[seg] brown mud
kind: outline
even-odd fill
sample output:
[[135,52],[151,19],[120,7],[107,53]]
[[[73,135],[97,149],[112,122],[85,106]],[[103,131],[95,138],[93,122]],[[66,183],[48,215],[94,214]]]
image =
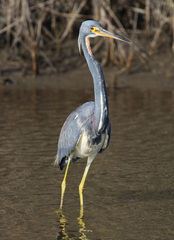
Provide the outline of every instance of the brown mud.
[[[9,88],[29,88],[33,87],[40,88],[52,88],[77,90],[93,88],[92,79],[84,57],[79,55],[77,51],[77,47],[74,43],[75,53],[70,51],[69,55],[57,64],[57,72],[53,73],[49,67],[41,68],[38,77],[33,77],[31,67],[20,60],[19,62],[12,61],[8,60],[7,55],[5,50],[1,50],[0,73],[0,88],[4,87]],[[120,68],[117,66],[111,66],[103,67],[107,88],[112,89],[122,89],[127,88],[139,90],[148,90],[152,89],[161,90],[174,90],[174,56],[169,48],[165,51],[161,52],[149,57],[147,62],[139,65],[133,64],[130,73],[126,72],[120,73]]]

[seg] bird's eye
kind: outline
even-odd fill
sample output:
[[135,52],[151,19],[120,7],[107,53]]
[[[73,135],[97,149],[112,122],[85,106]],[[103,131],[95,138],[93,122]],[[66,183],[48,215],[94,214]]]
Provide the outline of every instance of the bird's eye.
[[90,27],[90,30],[94,30],[94,27]]

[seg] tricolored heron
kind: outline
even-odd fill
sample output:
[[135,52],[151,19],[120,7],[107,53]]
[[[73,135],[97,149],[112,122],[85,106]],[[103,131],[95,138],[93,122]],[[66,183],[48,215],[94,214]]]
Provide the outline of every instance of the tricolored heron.
[[58,151],[56,157],[55,164],[59,164],[61,171],[63,168],[65,162],[67,165],[63,181],[61,187],[61,199],[60,208],[62,208],[65,189],[66,187],[66,179],[70,163],[75,161],[80,158],[84,158],[87,157],[87,163],[79,188],[80,201],[80,205],[83,206],[83,190],[85,181],[91,164],[98,153],[102,153],[108,146],[110,140],[110,136],[111,128],[109,118],[108,101],[106,89],[104,76],[100,65],[95,58],[90,47],[90,43],[89,39],[93,37],[103,36],[119,40],[125,42],[130,42],[129,40],[123,37],[114,34],[107,31],[103,29],[99,23],[91,20],[82,22],[80,29],[78,40],[79,51],[83,50],[88,66],[93,78],[94,88],[95,101],[85,103],[72,112],[66,120],[61,130],[59,139],[58,144]]

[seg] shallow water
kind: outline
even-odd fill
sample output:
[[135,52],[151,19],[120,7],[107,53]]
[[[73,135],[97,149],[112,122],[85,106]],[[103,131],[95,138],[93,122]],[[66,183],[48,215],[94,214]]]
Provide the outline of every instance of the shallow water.
[[74,108],[87,101],[94,99],[92,90],[82,92],[45,89],[39,90],[34,88],[29,90],[4,88],[0,90],[0,183],[0,216],[0,239],[6,240],[13,239],[21,240],[38,239],[90,239],[94,240],[105,239],[133,240],[138,239],[174,239],[174,132],[174,91],[150,91],[142,92],[127,90],[109,91],[110,118],[112,126],[112,134],[109,148],[102,154],[97,156],[91,167],[86,181],[84,195],[84,217],[79,219],[80,213],[78,188],[85,166],[86,160],[79,161],[71,165],[68,175],[63,209],[63,213],[58,212],[60,200],[60,188],[65,170],[61,171],[52,165],[57,149],[57,142],[60,129],[66,117]]

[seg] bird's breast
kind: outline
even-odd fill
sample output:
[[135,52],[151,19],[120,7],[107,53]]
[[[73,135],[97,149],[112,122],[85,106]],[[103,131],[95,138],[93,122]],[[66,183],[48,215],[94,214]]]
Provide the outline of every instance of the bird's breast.
[[98,136],[94,137],[93,138],[89,136],[89,134],[85,131],[84,131],[81,136],[74,150],[74,156],[77,157],[82,158],[87,157],[96,153],[97,154],[101,149],[104,143],[105,137],[105,133],[102,134]]

